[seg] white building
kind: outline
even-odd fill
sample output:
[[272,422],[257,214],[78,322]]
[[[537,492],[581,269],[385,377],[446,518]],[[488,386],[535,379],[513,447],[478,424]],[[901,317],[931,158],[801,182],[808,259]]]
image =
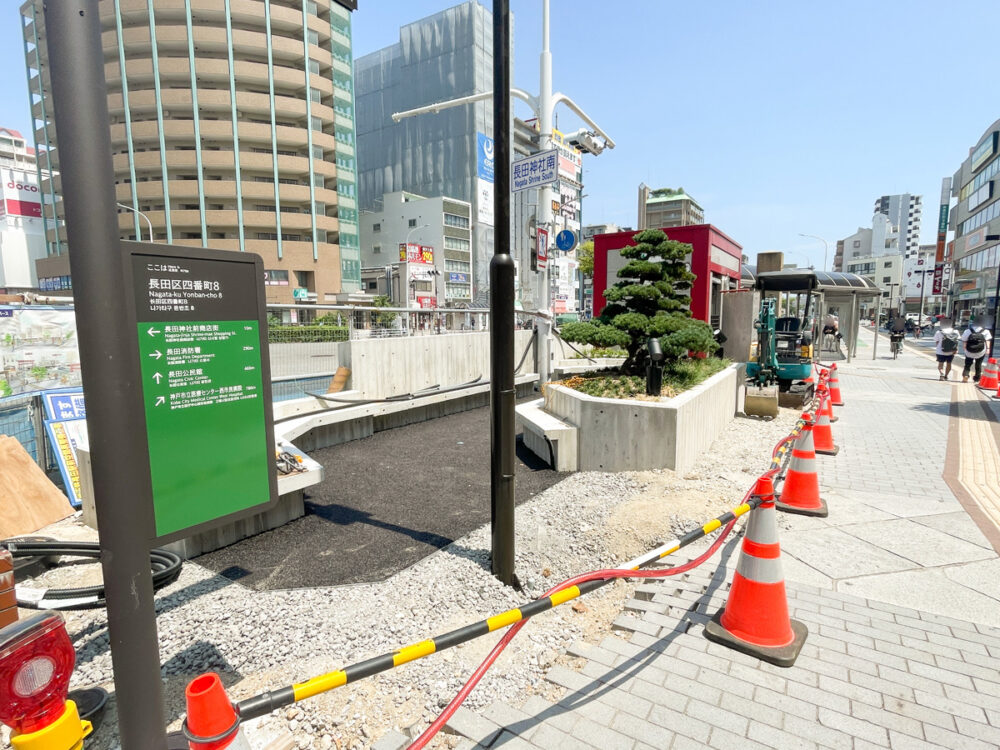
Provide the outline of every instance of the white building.
[[907,194],[882,196],[875,201],[874,213],[886,216],[898,237],[899,251],[905,256],[909,257],[917,254],[919,250],[919,240],[922,206],[922,196]]
[[[36,290],[40,287],[35,268],[35,260],[46,257],[44,222],[42,216],[42,196],[39,185],[34,148],[27,146],[22,135],[16,131],[0,127],[0,181],[2,188],[0,195],[0,290],[11,292]],[[62,288],[62,281],[45,279],[44,291],[54,291]]]
[[903,307],[905,302],[904,275],[904,257],[900,254],[888,255],[883,254],[856,258],[845,261],[844,271],[865,277],[873,281],[882,291],[882,311],[892,308],[898,310]]
[[[35,149],[25,144],[24,137],[15,130],[0,128],[0,223],[0,288],[10,292],[30,291],[39,289],[38,277],[35,272],[35,260],[45,257],[45,224],[42,218],[42,194],[38,184],[38,169],[35,163]],[[45,291],[54,291],[60,287],[46,279]]]
[[[405,293],[394,284],[390,294],[393,307],[468,307],[472,300],[472,206],[470,202],[446,197],[427,198],[404,190],[383,195],[381,210],[360,213],[360,235],[362,267],[366,269],[400,266],[393,272],[405,281]],[[383,286],[373,286],[370,274],[363,273],[365,291],[374,294],[385,293]]]

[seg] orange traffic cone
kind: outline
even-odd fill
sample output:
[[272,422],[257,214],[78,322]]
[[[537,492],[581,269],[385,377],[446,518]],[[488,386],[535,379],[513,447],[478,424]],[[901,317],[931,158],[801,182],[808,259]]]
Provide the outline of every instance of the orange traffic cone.
[[820,496],[819,484],[812,432],[812,416],[808,413],[803,413],[802,418],[805,423],[793,449],[791,458],[776,508],[781,511],[805,515],[823,517],[828,516],[827,504]]
[[185,691],[187,707],[187,717],[183,726],[183,731],[191,750],[252,750],[240,727],[240,720],[233,705],[229,700],[218,675],[214,672],[201,675],[190,682]]
[[763,498],[761,505],[751,513],[726,606],[705,625],[705,637],[778,666],[789,667],[793,665],[803,645],[808,632],[805,624],[790,619],[781,564],[773,485],[770,477],[761,477],[755,488],[755,494]]
[[833,363],[830,368],[829,383],[831,402],[833,406],[843,406],[844,404],[840,390],[837,364]]
[[[821,383],[817,391],[817,395],[818,403],[816,413],[817,419],[821,411],[825,414],[831,424],[840,419],[834,415],[832,406],[828,381]],[[828,395],[825,400],[819,398],[820,392],[824,392]]]
[[834,444],[826,402],[829,400],[829,392],[824,385],[818,390],[819,405],[816,415],[816,423],[812,430],[816,454],[835,455],[839,454],[839,447]]
[[1000,384],[998,376],[998,368],[996,359],[990,358],[987,363],[983,368],[981,377],[978,384],[980,388],[990,390],[1000,388]]

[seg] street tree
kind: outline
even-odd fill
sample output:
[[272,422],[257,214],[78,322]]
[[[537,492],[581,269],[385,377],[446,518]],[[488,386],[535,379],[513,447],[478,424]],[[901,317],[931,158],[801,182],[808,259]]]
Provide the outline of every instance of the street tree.
[[568,341],[587,344],[598,347],[621,347],[628,353],[621,369],[622,374],[642,374],[648,361],[647,338],[658,338],[666,360],[666,366],[692,354],[711,353],[717,349],[711,329],[706,323],[692,318],[690,308],[690,288],[696,277],[688,270],[686,259],[692,249],[691,245],[671,240],[659,229],[642,230],[634,236],[636,244],[621,250],[621,254],[628,262],[616,273],[620,280],[603,293],[608,302],[598,319],[586,322],[566,323],[559,334]]

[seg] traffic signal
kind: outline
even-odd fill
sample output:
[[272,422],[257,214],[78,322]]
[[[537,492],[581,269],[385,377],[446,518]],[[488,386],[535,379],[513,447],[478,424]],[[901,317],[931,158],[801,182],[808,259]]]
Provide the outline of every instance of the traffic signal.
[[581,129],[570,135],[564,137],[565,142],[583,152],[593,155],[598,155],[606,148],[607,142],[592,131]]

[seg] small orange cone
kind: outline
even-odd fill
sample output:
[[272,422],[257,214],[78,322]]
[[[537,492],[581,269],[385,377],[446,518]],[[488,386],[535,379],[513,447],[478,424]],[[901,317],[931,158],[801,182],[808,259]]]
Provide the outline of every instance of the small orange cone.
[[826,416],[831,424],[838,421],[840,419],[834,415],[830,396],[829,395],[828,385],[826,386],[828,395],[825,401],[821,401],[817,409],[817,418],[819,415],[821,410]]
[[808,413],[803,413],[802,418],[805,423],[793,449],[791,458],[776,508],[781,511],[811,516],[824,517],[828,516],[827,504],[820,496],[819,484],[812,432],[812,416]]
[[983,369],[978,385],[980,388],[990,390],[1000,388],[1000,378],[998,378],[998,368],[996,359],[990,357]]
[[187,714],[183,729],[191,750],[252,750],[240,727],[240,721],[234,706],[227,696],[218,674],[212,672],[203,674],[191,681],[185,691]]
[[833,406],[843,406],[844,404],[840,390],[837,364],[833,363],[830,368],[829,383],[831,402]]
[[830,421],[827,411],[829,407],[825,404],[829,399],[829,392],[823,384],[818,391],[819,405],[816,415],[816,423],[812,430],[816,454],[831,455],[838,455],[840,448],[834,444]]
[[751,512],[741,552],[726,605],[704,626],[706,638],[778,666],[789,667],[793,665],[809,632],[804,624],[790,619],[781,564],[772,480],[766,476],[759,479],[754,493],[764,499],[761,505]]

